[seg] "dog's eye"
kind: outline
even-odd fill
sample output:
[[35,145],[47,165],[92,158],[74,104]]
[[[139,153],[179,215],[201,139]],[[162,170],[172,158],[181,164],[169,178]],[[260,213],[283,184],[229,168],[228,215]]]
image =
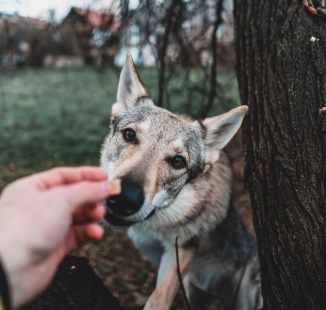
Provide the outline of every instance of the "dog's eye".
[[177,169],[181,169],[185,167],[185,159],[181,156],[180,156],[177,155],[172,158],[171,158],[170,162],[173,167],[173,168]]
[[122,132],[122,133],[125,140],[129,142],[134,142],[136,138],[136,134],[135,131],[134,131],[130,129],[127,129]]

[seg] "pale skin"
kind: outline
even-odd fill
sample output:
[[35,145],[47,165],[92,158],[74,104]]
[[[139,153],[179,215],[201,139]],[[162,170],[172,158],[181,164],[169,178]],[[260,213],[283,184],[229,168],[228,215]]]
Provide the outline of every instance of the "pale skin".
[[103,170],[93,167],[80,167],[78,168],[58,168],[26,177],[14,182],[5,188],[0,198],[0,256],[3,268],[6,273],[12,300],[12,306],[16,308],[25,303],[45,289],[52,279],[57,268],[66,253],[75,247],[92,240],[99,240],[103,234],[103,229],[97,222],[104,217],[105,207],[98,203],[109,196],[110,187],[107,181],[107,175]]

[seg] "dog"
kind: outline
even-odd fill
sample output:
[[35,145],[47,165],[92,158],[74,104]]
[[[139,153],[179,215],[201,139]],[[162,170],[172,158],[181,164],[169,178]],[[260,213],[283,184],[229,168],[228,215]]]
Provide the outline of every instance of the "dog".
[[154,105],[147,90],[140,80],[130,55],[128,55],[120,76],[117,94],[117,102],[113,104],[110,122],[110,131],[103,144],[101,154],[101,167],[108,172],[110,180],[119,178],[128,183],[128,188],[137,198],[126,203],[123,197],[109,197],[106,202],[108,211],[105,219],[113,225],[129,227],[127,233],[136,246],[158,269],[156,288],[149,298],[144,309],[169,309],[179,288],[181,276],[192,309],[209,309],[211,300],[210,296],[216,296],[234,309],[255,309],[262,306],[260,275],[255,239],[245,228],[232,204],[231,181],[231,171],[228,159],[223,149],[238,130],[247,111],[247,106],[240,106],[224,114],[199,121],[177,115]]

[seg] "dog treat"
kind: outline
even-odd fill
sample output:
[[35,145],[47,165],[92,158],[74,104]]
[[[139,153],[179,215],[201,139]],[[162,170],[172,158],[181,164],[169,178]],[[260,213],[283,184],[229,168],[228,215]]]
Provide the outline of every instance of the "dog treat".
[[119,195],[122,191],[121,180],[119,179],[115,179],[117,180],[109,181],[108,181],[111,188],[110,195],[111,196]]

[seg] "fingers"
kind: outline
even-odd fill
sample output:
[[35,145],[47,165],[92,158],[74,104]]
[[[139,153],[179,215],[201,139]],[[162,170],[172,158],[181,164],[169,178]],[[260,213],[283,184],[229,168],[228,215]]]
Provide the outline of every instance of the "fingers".
[[101,201],[108,197],[110,189],[107,181],[101,182],[81,182],[60,187],[53,188],[50,193],[54,200],[60,197],[66,202],[62,207],[70,207],[70,212],[75,212],[79,207],[83,207],[87,205],[92,205],[97,204],[97,202]]
[[76,236],[77,245],[80,245],[86,242],[93,240],[100,240],[104,233],[104,229],[100,225],[95,223],[90,223],[92,224],[88,224],[74,227],[75,236]]
[[81,225],[72,227],[71,231],[70,231],[66,241],[67,242],[65,251],[66,253],[73,249],[74,248],[83,244],[90,241],[96,241],[101,239],[104,233],[104,229],[99,224],[93,223],[88,223],[90,224]]
[[28,177],[29,181],[37,185],[38,188],[42,190],[49,189],[53,187],[62,185],[71,184],[78,182],[87,181],[103,181],[107,179],[107,175],[105,171],[97,167],[83,166],[85,167],[66,167],[56,168],[43,172],[36,174],[32,176]]
[[106,212],[105,208],[103,205],[97,204],[98,205],[93,205],[82,207],[77,209],[73,217],[73,223],[78,225],[79,224],[86,224],[84,223],[94,222],[102,220]]

